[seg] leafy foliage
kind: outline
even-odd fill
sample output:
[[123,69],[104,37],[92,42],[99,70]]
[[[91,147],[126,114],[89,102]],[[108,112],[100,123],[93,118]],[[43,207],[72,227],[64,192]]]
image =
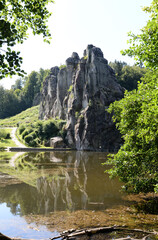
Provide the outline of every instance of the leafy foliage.
[[5,129],[0,129],[0,140],[3,139],[9,139],[10,137],[10,133],[7,133],[9,132]]
[[[120,180],[124,182],[124,189],[129,191],[138,192],[158,192],[158,160],[157,162],[158,154],[158,66],[156,49],[158,49],[158,35],[154,32],[158,30],[158,26],[157,22],[158,18],[157,14],[158,12],[158,5],[157,1],[153,0],[150,8],[145,8],[147,12],[151,11],[151,19],[143,29],[141,34],[137,37],[133,35],[132,47],[131,47],[123,53],[130,55],[135,56],[137,60],[144,63],[148,68],[144,78],[143,78],[141,83],[138,84],[138,89],[130,92],[126,91],[125,96],[122,100],[111,104],[108,111],[114,114],[113,119],[121,133],[124,140],[124,143],[116,155],[110,155],[108,164],[113,164],[113,167],[108,172],[113,176],[119,176]],[[138,40],[140,44],[136,44]]]
[[129,34],[128,34],[130,38],[129,42],[131,46],[127,49],[123,51],[122,50],[123,55],[134,56],[137,63],[144,63],[146,67],[157,68],[158,62],[158,2],[157,0],[153,0],[151,6],[149,7],[144,7],[144,11],[148,13],[150,13],[150,18],[147,23],[145,27],[141,29],[141,33],[137,35],[134,34],[130,32]]
[[50,120],[42,121],[38,121],[38,120],[33,123],[29,123],[21,124],[19,127],[18,131],[21,136],[21,137],[25,142],[28,145],[32,147],[35,147],[47,144],[47,142],[51,137],[60,136],[64,136],[63,133],[63,128],[66,122],[62,120],[56,119],[52,119]]
[[65,64],[61,64],[59,67],[59,69],[63,69],[67,67],[66,66]]
[[116,155],[112,155],[108,163],[113,164],[113,169],[109,171],[112,176],[119,176],[120,178],[125,184],[124,188],[127,190],[131,190],[135,192],[146,192],[153,191],[157,183],[158,185],[158,163],[157,159],[158,155],[158,92],[158,73],[155,69],[155,72],[148,72],[145,77],[142,83],[139,84],[138,89],[131,92],[125,92],[125,97],[121,101],[117,101],[110,105],[108,112],[114,112],[113,119],[117,127],[120,131],[125,142]]
[[34,35],[38,34],[42,34],[44,38],[44,41],[49,42],[51,36],[47,26],[47,21],[51,14],[47,9],[47,5],[53,1],[51,0],[31,0],[33,1],[25,0],[1,0],[0,5],[0,79],[1,79],[9,75],[11,76],[17,74],[20,76],[23,76],[24,72],[21,68],[22,59],[20,56],[20,52],[17,52],[12,48],[18,43],[22,44],[28,37],[28,30],[31,29]]
[[117,79],[119,84],[126,89],[130,91],[137,88],[138,83],[144,75],[146,71],[146,69],[138,66],[131,66],[127,65],[127,63],[115,60],[114,62],[110,62],[109,65],[114,69],[116,76]]
[[11,116],[15,114],[19,113],[20,110],[21,112],[23,107],[22,104],[20,104],[20,101],[17,96],[13,91],[14,90],[5,90],[1,85],[0,88],[0,118],[5,118],[9,116]]
[[50,70],[45,70],[41,68],[40,68],[39,72],[32,71],[25,79],[24,86],[22,90],[21,95],[24,100],[27,107],[31,107],[33,104],[35,97],[39,94],[44,80],[47,75],[48,75],[49,71]]
[[9,117],[15,115],[24,110],[35,105],[39,104],[39,100],[40,90],[42,86],[43,82],[45,78],[49,72],[49,70],[45,70],[41,68],[38,72],[32,71],[28,76],[23,79],[24,78],[17,79],[14,85],[12,85],[11,90],[6,90],[2,87],[0,85],[0,117],[1,119]]

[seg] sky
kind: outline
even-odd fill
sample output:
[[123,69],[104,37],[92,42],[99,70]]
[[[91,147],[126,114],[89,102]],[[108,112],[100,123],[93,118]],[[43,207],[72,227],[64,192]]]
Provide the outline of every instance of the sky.
[[[115,60],[124,61],[133,66],[134,62],[135,61],[127,56],[121,56],[120,50],[128,48],[127,42],[128,38],[127,32],[131,31],[134,33],[138,33],[141,28],[146,25],[149,15],[142,11],[142,6],[149,6],[153,0],[55,0],[54,4],[49,5],[49,10],[53,13],[48,22],[48,24],[52,37],[51,44],[44,43],[42,36],[34,36],[30,34],[29,39],[25,41],[23,45],[19,45],[15,48],[21,52],[21,56],[23,57],[23,68],[29,75],[33,70],[37,71],[41,68],[46,69],[63,64],[65,64],[65,60],[74,52],[78,53],[81,58],[83,56],[83,52],[86,48],[88,44],[91,44],[102,49],[104,56],[109,62]],[[19,77],[16,76],[11,79],[9,78],[0,80],[0,84],[9,89]]]

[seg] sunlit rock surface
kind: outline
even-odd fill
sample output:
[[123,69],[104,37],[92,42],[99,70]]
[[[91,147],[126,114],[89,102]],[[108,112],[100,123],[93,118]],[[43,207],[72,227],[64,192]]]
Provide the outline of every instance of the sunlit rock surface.
[[88,45],[81,60],[75,51],[66,61],[66,66],[61,69],[57,67],[52,68],[50,74],[46,79],[43,85],[42,95],[40,107],[40,119],[47,119],[51,117],[58,117],[67,121],[67,141],[69,146],[77,149],[78,150],[99,150],[97,149],[113,151],[119,149],[121,142],[121,138],[112,121],[111,116],[106,110],[110,104],[116,100],[120,100],[123,96],[124,90],[116,81],[115,74],[112,68],[108,65],[108,61],[104,57],[101,49],[92,45]]

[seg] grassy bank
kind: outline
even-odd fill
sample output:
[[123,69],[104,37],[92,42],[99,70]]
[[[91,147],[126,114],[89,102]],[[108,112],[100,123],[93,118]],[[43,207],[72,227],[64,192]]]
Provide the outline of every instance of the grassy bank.
[[[49,147],[49,140],[51,137],[62,136],[64,139],[65,133],[64,124],[65,126],[66,122],[60,119],[39,120],[38,118],[39,114],[39,106],[35,106],[35,107],[30,108],[12,117],[4,119],[0,119],[0,126],[1,128],[12,127],[18,127],[18,131],[16,132],[17,136],[22,143],[29,147],[41,147],[45,146]],[[8,141],[4,141],[2,146],[10,146],[10,144]],[[16,146],[11,143],[13,147]]]
[[6,128],[4,129],[0,129],[0,136],[2,132],[6,132],[4,133],[9,136],[8,138],[2,137],[0,137],[0,150],[2,150],[8,147],[17,147],[17,146],[13,140],[12,140],[10,136],[11,136],[11,133],[12,129]]
[[24,111],[12,117],[4,119],[0,119],[0,127],[17,127],[18,124],[28,123],[33,122],[38,120],[39,110],[39,105],[37,106],[35,106]]

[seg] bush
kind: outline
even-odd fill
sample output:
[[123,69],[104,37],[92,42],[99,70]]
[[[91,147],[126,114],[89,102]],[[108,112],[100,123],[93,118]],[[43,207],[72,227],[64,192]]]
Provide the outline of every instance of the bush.
[[53,121],[49,120],[43,123],[43,131],[44,139],[49,139],[51,137],[57,136],[59,131],[59,130]]
[[33,130],[32,128],[28,128],[24,130],[22,134],[22,139],[26,138],[24,137],[30,134]]
[[24,125],[20,125],[19,130],[19,134],[21,135],[25,129],[27,127]]
[[54,121],[55,124],[60,131],[64,126],[66,123],[66,121],[61,119],[57,119],[57,117]]
[[5,129],[1,129],[0,132],[0,139],[6,139],[10,138],[10,133],[8,133]]
[[39,139],[37,138],[35,139],[33,139],[33,140],[29,142],[29,146],[34,147],[40,146],[39,145]]
[[38,133],[38,135],[42,137],[43,135],[43,122],[41,121],[37,121],[34,125],[34,127]]
[[6,139],[11,139],[10,133],[7,133],[5,140]]
[[64,142],[66,138],[66,134],[67,132],[64,126],[63,127],[62,129],[61,129],[59,133],[61,134],[59,135],[63,138]]
[[21,136],[29,146],[33,147],[37,147],[38,146],[44,142],[49,141],[50,138],[56,136],[65,136],[65,133],[64,126],[66,122],[66,121],[59,119],[53,119],[44,121],[39,120],[32,124],[30,123],[26,125],[21,125],[19,128],[19,133]]
[[[37,140],[37,133],[34,131],[30,133],[24,137],[25,142],[30,145],[30,143],[35,141],[36,138]],[[34,144],[34,143],[33,142],[33,144]],[[37,145],[37,144],[36,143],[36,145]]]
[[25,136],[24,139],[27,144],[28,144],[33,140],[33,136],[30,134],[29,134]]

